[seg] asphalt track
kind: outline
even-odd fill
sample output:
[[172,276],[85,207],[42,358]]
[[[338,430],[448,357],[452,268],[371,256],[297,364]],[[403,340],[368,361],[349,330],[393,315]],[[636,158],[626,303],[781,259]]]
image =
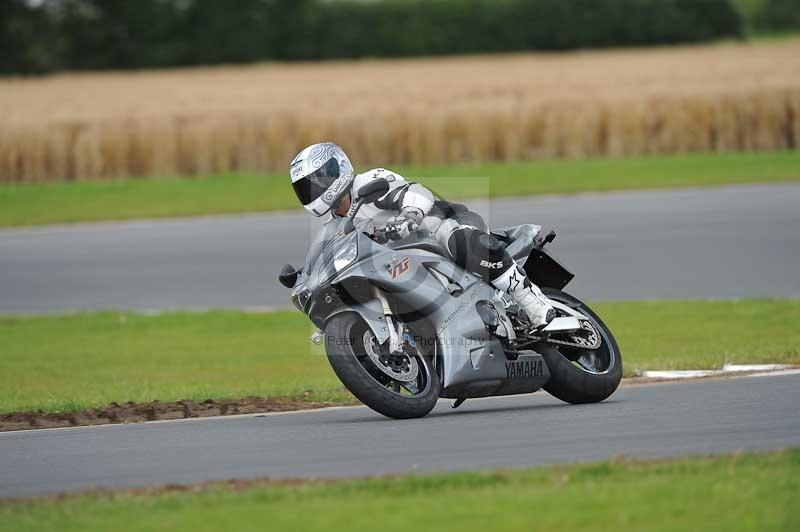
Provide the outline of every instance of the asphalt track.
[[[554,254],[578,276],[568,290],[588,300],[678,298],[783,297],[800,295],[800,184],[778,184],[661,191],[640,191],[500,200],[493,202],[467,202],[494,227],[523,223],[536,223],[557,229],[559,237],[551,248]],[[108,309],[144,310],[263,307],[274,308],[288,305],[286,292],[275,279],[284,262],[301,263],[316,225],[305,213],[272,214],[212,217],[176,220],[89,224],[0,230],[0,313],[32,313]]]
[[800,446],[800,372],[795,374],[623,387],[605,403],[570,407],[542,392],[529,396],[468,401],[455,412],[443,400],[428,418],[406,421],[387,420],[363,406],[283,414],[0,433],[0,498],[17,498],[93,488],[121,488],[242,478],[332,478],[419,472],[530,467],[556,463],[599,460],[617,456],[648,458],[717,454],[745,450],[773,450]]

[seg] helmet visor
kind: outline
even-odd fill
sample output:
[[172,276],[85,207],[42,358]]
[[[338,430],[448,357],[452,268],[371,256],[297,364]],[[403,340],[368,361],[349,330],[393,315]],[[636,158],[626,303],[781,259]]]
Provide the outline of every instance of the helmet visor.
[[317,170],[311,174],[293,183],[294,190],[300,202],[304,205],[308,205],[320,197],[336,180],[340,175],[340,169],[339,164],[336,158],[331,158]]

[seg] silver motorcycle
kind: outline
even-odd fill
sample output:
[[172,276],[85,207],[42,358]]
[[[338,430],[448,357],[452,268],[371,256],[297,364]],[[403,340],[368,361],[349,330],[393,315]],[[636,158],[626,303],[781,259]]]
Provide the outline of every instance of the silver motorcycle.
[[556,237],[553,231],[544,236],[540,226],[522,225],[491,231],[550,300],[558,315],[543,331],[534,329],[517,306],[506,296],[478,276],[457,266],[425,230],[400,240],[388,241],[380,227],[366,229],[355,222],[355,215],[363,204],[374,202],[388,192],[388,182],[376,179],[359,190],[360,201],[354,206],[352,218],[333,218],[318,231],[302,268],[285,265],[278,280],[290,290],[292,301],[318,328],[311,340],[323,343],[332,368],[345,387],[367,406],[388,417],[401,419],[423,417],[431,411],[440,397],[453,399],[456,408],[469,398],[532,393],[541,388],[567,403],[591,403],[605,400],[617,389],[622,377],[622,361],[619,348],[610,330],[586,304],[561,290],[575,277],[542,249]]

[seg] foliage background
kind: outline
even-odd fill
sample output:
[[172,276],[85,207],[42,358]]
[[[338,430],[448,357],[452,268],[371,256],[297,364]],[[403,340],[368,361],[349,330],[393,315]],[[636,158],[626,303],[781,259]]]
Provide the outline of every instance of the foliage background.
[[[263,60],[306,60],[344,58],[412,56],[661,44],[702,41],[743,35],[743,23],[738,9],[728,0],[384,0],[379,2],[306,0],[238,0],[234,3],[211,0],[46,0],[35,2],[21,0],[0,0],[0,73],[30,73],[82,69],[121,69],[252,62]],[[775,15],[764,15],[765,22]],[[777,15],[782,25],[786,18]]]

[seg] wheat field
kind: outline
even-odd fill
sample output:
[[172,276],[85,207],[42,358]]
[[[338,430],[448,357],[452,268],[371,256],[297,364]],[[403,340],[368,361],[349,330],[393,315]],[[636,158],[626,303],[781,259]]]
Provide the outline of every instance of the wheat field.
[[425,59],[286,64],[95,74],[65,74],[39,78],[0,78],[0,181],[11,182],[202,174],[233,170],[264,171],[281,170],[302,146],[327,138],[343,144],[359,167],[372,163],[415,165],[494,160],[519,160],[682,153],[686,152],[797,149],[800,132],[800,39],[754,45],[729,43],[708,46]]

